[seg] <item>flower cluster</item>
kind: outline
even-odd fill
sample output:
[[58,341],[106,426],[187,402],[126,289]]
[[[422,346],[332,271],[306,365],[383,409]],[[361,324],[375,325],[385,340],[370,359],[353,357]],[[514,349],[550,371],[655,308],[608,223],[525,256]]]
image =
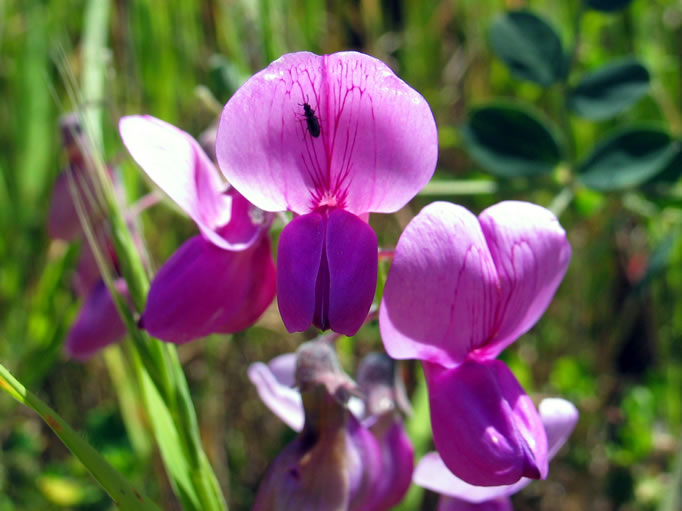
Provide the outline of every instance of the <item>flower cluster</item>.
[[[304,343],[296,353],[249,366],[249,376],[264,403],[298,434],[271,465],[261,484],[253,509],[388,510],[403,498],[411,481],[444,494],[439,510],[465,509],[486,502],[486,509],[511,509],[508,497],[531,480],[547,477],[548,464],[574,428],[578,411],[566,400],[543,400],[539,410],[498,355],[534,325],[550,303],[568,267],[571,250],[564,231],[551,211],[530,203],[506,201],[486,209],[478,217],[462,207],[441,201],[428,205],[407,225],[397,244],[379,308],[379,326],[386,354],[371,354],[359,365],[355,382],[340,368],[330,338]],[[199,233],[185,242],[157,272],[137,324],[165,342],[182,343],[212,334],[237,332],[254,324],[276,297],[282,321],[289,333],[316,328],[353,337],[367,320],[376,292],[379,254],[377,235],[368,223],[370,213],[392,213],[405,206],[434,175],[438,148],[436,122],[425,99],[376,58],[352,52],[321,56],[303,52],[285,55],[251,78],[229,99],[220,117],[211,159],[192,136],[154,117],[134,115],[122,118],[118,127],[125,147],[144,172],[197,225]],[[409,405],[396,370],[396,360],[420,360],[428,389],[435,452],[426,456],[414,471],[413,448],[401,420]],[[269,231],[275,217],[285,221],[278,243],[275,270]],[[92,353],[102,342],[79,353]]]

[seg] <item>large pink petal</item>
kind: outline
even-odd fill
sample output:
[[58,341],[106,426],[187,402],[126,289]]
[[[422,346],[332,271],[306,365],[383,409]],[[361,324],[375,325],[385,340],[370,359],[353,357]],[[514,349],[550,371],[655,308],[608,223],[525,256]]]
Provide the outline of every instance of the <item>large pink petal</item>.
[[[67,353],[72,357],[79,360],[84,360],[92,356],[100,349],[121,339],[126,334],[126,328],[119,315],[110,293],[104,282],[100,282],[94,286],[86,299],[76,320],[69,332],[65,346]],[[123,296],[127,296],[127,287],[124,279],[117,279],[114,283],[115,290]]]
[[483,358],[492,358],[532,327],[547,308],[567,269],[570,260],[571,250],[564,230],[553,213],[542,207],[527,202],[507,201],[495,205],[482,212],[479,219],[498,273],[501,293],[494,335],[476,355]]
[[277,271],[277,293],[279,310],[285,326],[289,332],[304,331],[312,324],[316,306],[316,286],[323,253],[323,248],[325,237],[325,222],[321,215],[314,213],[296,218],[285,227],[281,234],[278,248]]
[[464,208],[450,203],[436,202],[425,207],[408,225],[399,240],[387,280],[380,312],[380,327],[385,348],[391,357],[398,359],[414,358],[434,362],[446,367],[453,367],[465,359],[470,351],[485,342],[493,328],[498,297],[497,274],[478,220],[474,215]]
[[532,402],[504,363],[495,359],[483,362],[468,361],[453,369],[446,369],[426,362],[424,366],[429,395],[434,443],[446,466],[458,477],[471,484],[481,486],[493,486],[515,483],[524,476],[536,479],[546,477],[548,460],[546,434],[540,418]]
[[165,122],[150,116],[133,115],[121,118],[119,122],[119,131],[124,144],[132,156],[154,183],[162,189],[171,199],[193,219],[206,237],[215,244],[227,249],[235,249],[220,236],[214,231],[224,225],[230,220],[232,197],[224,193],[228,186],[222,182],[217,170],[195,140],[187,133]]
[[[370,212],[393,212],[405,205],[428,181],[434,172],[437,155],[437,136],[434,118],[424,98],[401,80],[382,61],[353,51],[322,56],[304,52],[284,55],[248,80],[233,96],[224,108],[219,124],[216,148],[219,165],[229,182],[257,206],[268,211],[291,210],[300,214],[308,213],[320,205],[339,205],[356,214]],[[318,137],[310,127],[311,123],[320,126]]]
[[[262,313],[274,294],[274,271],[269,252],[269,242],[267,238],[247,250],[237,252],[222,250],[200,236],[195,236],[184,243],[162,267],[152,282],[141,324],[152,335],[168,342],[182,343],[214,333],[232,333],[247,327]],[[258,297],[258,301],[253,301],[254,296]]]
[[348,336],[354,335],[364,322],[373,300],[376,288],[378,261],[378,248],[376,235],[369,225],[356,216],[337,208],[330,213],[327,225],[326,242],[326,251],[329,270],[329,305],[328,316],[330,329]]

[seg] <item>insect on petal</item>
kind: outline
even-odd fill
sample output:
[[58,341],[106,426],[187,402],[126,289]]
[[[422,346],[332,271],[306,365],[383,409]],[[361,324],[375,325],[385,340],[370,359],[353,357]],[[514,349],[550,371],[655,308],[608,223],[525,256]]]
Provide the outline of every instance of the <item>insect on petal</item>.
[[219,165],[229,182],[254,204],[267,211],[291,210],[299,214],[309,213],[321,205],[340,206],[355,214],[370,212],[392,212],[402,208],[433,176],[437,157],[437,135],[435,121],[426,100],[400,79],[381,61],[362,53],[346,52],[320,56],[305,52],[284,55],[250,78],[232,97],[225,106],[219,123],[216,150]]

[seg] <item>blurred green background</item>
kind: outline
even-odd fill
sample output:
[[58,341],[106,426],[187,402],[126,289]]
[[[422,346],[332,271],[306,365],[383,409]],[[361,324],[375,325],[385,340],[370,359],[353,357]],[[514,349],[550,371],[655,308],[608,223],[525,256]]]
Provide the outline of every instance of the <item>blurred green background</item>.
[[[524,199],[555,208],[573,246],[573,261],[552,305],[538,325],[503,355],[532,397],[561,396],[574,402],[582,414],[577,431],[551,465],[549,480],[535,483],[513,498],[516,510],[679,510],[682,473],[682,200],[680,155],[666,168],[667,180],[603,193],[588,189],[574,179],[574,168],[610,130],[641,122],[655,123],[677,140],[682,134],[682,0],[635,0],[625,9],[607,13],[582,9],[580,0],[432,0],[321,2],[311,0],[81,1],[0,0],[0,351],[0,361],[50,405],[164,509],[179,509],[157,453],[150,447],[146,414],[118,401],[112,387],[126,384],[120,352],[112,349],[84,364],[67,359],[61,345],[80,305],[71,285],[79,248],[47,238],[46,219],[53,181],[66,159],[59,141],[58,116],[77,108],[72,87],[84,81],[88,27],[105,25],[105,95],[95,101],[103,110],[105,158],[120,167],[130,204],[150,188],[123,150],[116,131],[117,119],[124,114],[149,113],[197,136],[214,122],[223,104],[244,80],[284,52],[306,50],[324,54],[354,48],[382,59],[429,100],[439,126],[440,154],[435,181],[401,213],[371,219],[383,246],[393,247],[402,228],[423,205],[435,199],[452,200],[477,212],[504,198]],[[254,328],[235,336],[215,336],[179,348],[198,412],[203,441],[233,510],[249,509],[263,470],[293,434],[265,409],[246,377],[247,364],[293,350],[307,336],[286,334],[274,304]],[[44,424],[33,413],[0,394],[0,511],[67,509],[107,510],[114,505]],[[495,177],[469,157],[460,130],[472,108],[495,98],[524,101],[560,128],[573,153],[550,173],[541,176]],[[490,48],[489,27],[505,10],[530,7],[556,29],[566,48],[575,48],[574,64],[566,80],[547,88],[516,78]],[[566,92],[584,73],[620,56],[636,56],[652,76],[647,94],[631,108],[606,121],[591,122],[566,112]],[[165,202],[142,214],[142,228],[153,266],[157,268],[196,228]],[[359,356],[381,346],[376,324],[370,324],[353,338],[338,341],[343,361],[350,373]],[[428,418],[417,390],[415,415],[408,422],[419,451],[429,449]],[[414,490],[401,509],[434,509],[435,496]],[[124,424],[122,409],[142,424],[134,439]],[[413,380],[419,369],[408,363],[405,371]]]

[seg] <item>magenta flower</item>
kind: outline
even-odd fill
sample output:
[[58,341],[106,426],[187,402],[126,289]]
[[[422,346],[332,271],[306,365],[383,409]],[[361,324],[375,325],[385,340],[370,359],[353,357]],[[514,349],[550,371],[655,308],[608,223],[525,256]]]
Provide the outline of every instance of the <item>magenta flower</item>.
[[409,224],[399,240],[387,281],[380,311],[380,327],[386,351],[395,359],[420,359],[423,363],[429,394],[434,442],[444,462],[453,473],[468,483],[481,486],[511,484],[523,477],[544,478],[547,471],[547,443],[544,428],[532,402],[505,364],[494,358],[507,346],[532,327],[547,307],[568,266],[571,251],[564,232],[552,213],[542,207],[526,203],[508,201],[488,208],[478,218],[462,207],[447,203],[433,203],[423,209]]
[[[414,466],[413,449],[397,412],[394,400],[393,383],[386,381],[386,376],[392,379],[392,366],[388,372],[380,370],[386,367],[386,363],[376,371],[376,359],[363,361],[359,373],[360,389],[368,402],[364,403],[354,396],[348,398],[346,406],[350,411],[346,417],[344,426],[352,448],[339,466],[339,459],[326,461],[341,470],[345,470],[349,480],[365,481],[361,486],[364,491],[349,489],[347,507],[335,508],[330,501],[319,509],[355,509],[365,511],[388,511],[403,498],[411,481]],[[306,421],[315,420],[317,413],[310,409],[310,401],[304,409],[304,401],[299,390],[295,389],[296,354],[286,354],[275,358],[267,364],[256,362],[249,367],[249,376],[266,406],[293,429],[301,433],[298,440],[291,445],[298,446],[306,436]],[[271,469],[263,486],[278,486],[277,496],[286,489],[299,488],[301,499],[310,499],[314,496],[302,496],[306,492],[316,494],[335,483],[323,477],[304,489],[288,479],[287,472],[282,467],[295,464],[297,459],[306,455],[290,445],[280,456]],[[309,509],[296,500],[297,506],[291,509]],[[318,446],[311,450],[316,453],[325,450]],[[336,378],[323,377],[326,383]],[[317,465],[310,474],[322,469]],[[295,456],[288,453],[292,451],[300,453]]]
[[[463,481],[449,471],[436,452],[424,456],[415,470],[413,480],[418,485],[441,494],[438,511],[512,511],[510,496],[530,484],[531,479],[523,478],[513,485],[486,487],[474,486]],[[578,412],[574,405],[568,401],[557,398],[543,399],[539,406],[539,413],[546,433],[548,446],[548,458],[552,460],[564,444],[574,429],[578,419]]]
[[149,116],[130,116],[120,119],[119,130],[124,144],[135,160],[155,183],[194,220],[201,232],[184,243],[163,266],[153,280],[140,324],[152,335],[168,342],[181,343],[214,333],[231,333],[244,329],[254,323],[272,301],[275,291],[275,273],[267,231],[271,218],[255,208],[237,192],[221,181],[219,174],[200,146],[191,136],[169,124]]
[[279,244],[277,293],[280,312],[286,328],[291,332],[305,330],[311,325],[352,336],[363,323],[374,297],[377,273],[377,238],[367,221],[370,212],[390,213],[402,208],[429,180],[434,171],[437,157],[437,136],[434,118],[424,98],[402,81],[381,61],[363,54],[348,52],[322,56],[301,52],[283,56],[249,79],[226,104],[219,123],[216,148],[219,166],[230,183],[251,202],[265,211],[292,211],[297,216],[282,232]]

